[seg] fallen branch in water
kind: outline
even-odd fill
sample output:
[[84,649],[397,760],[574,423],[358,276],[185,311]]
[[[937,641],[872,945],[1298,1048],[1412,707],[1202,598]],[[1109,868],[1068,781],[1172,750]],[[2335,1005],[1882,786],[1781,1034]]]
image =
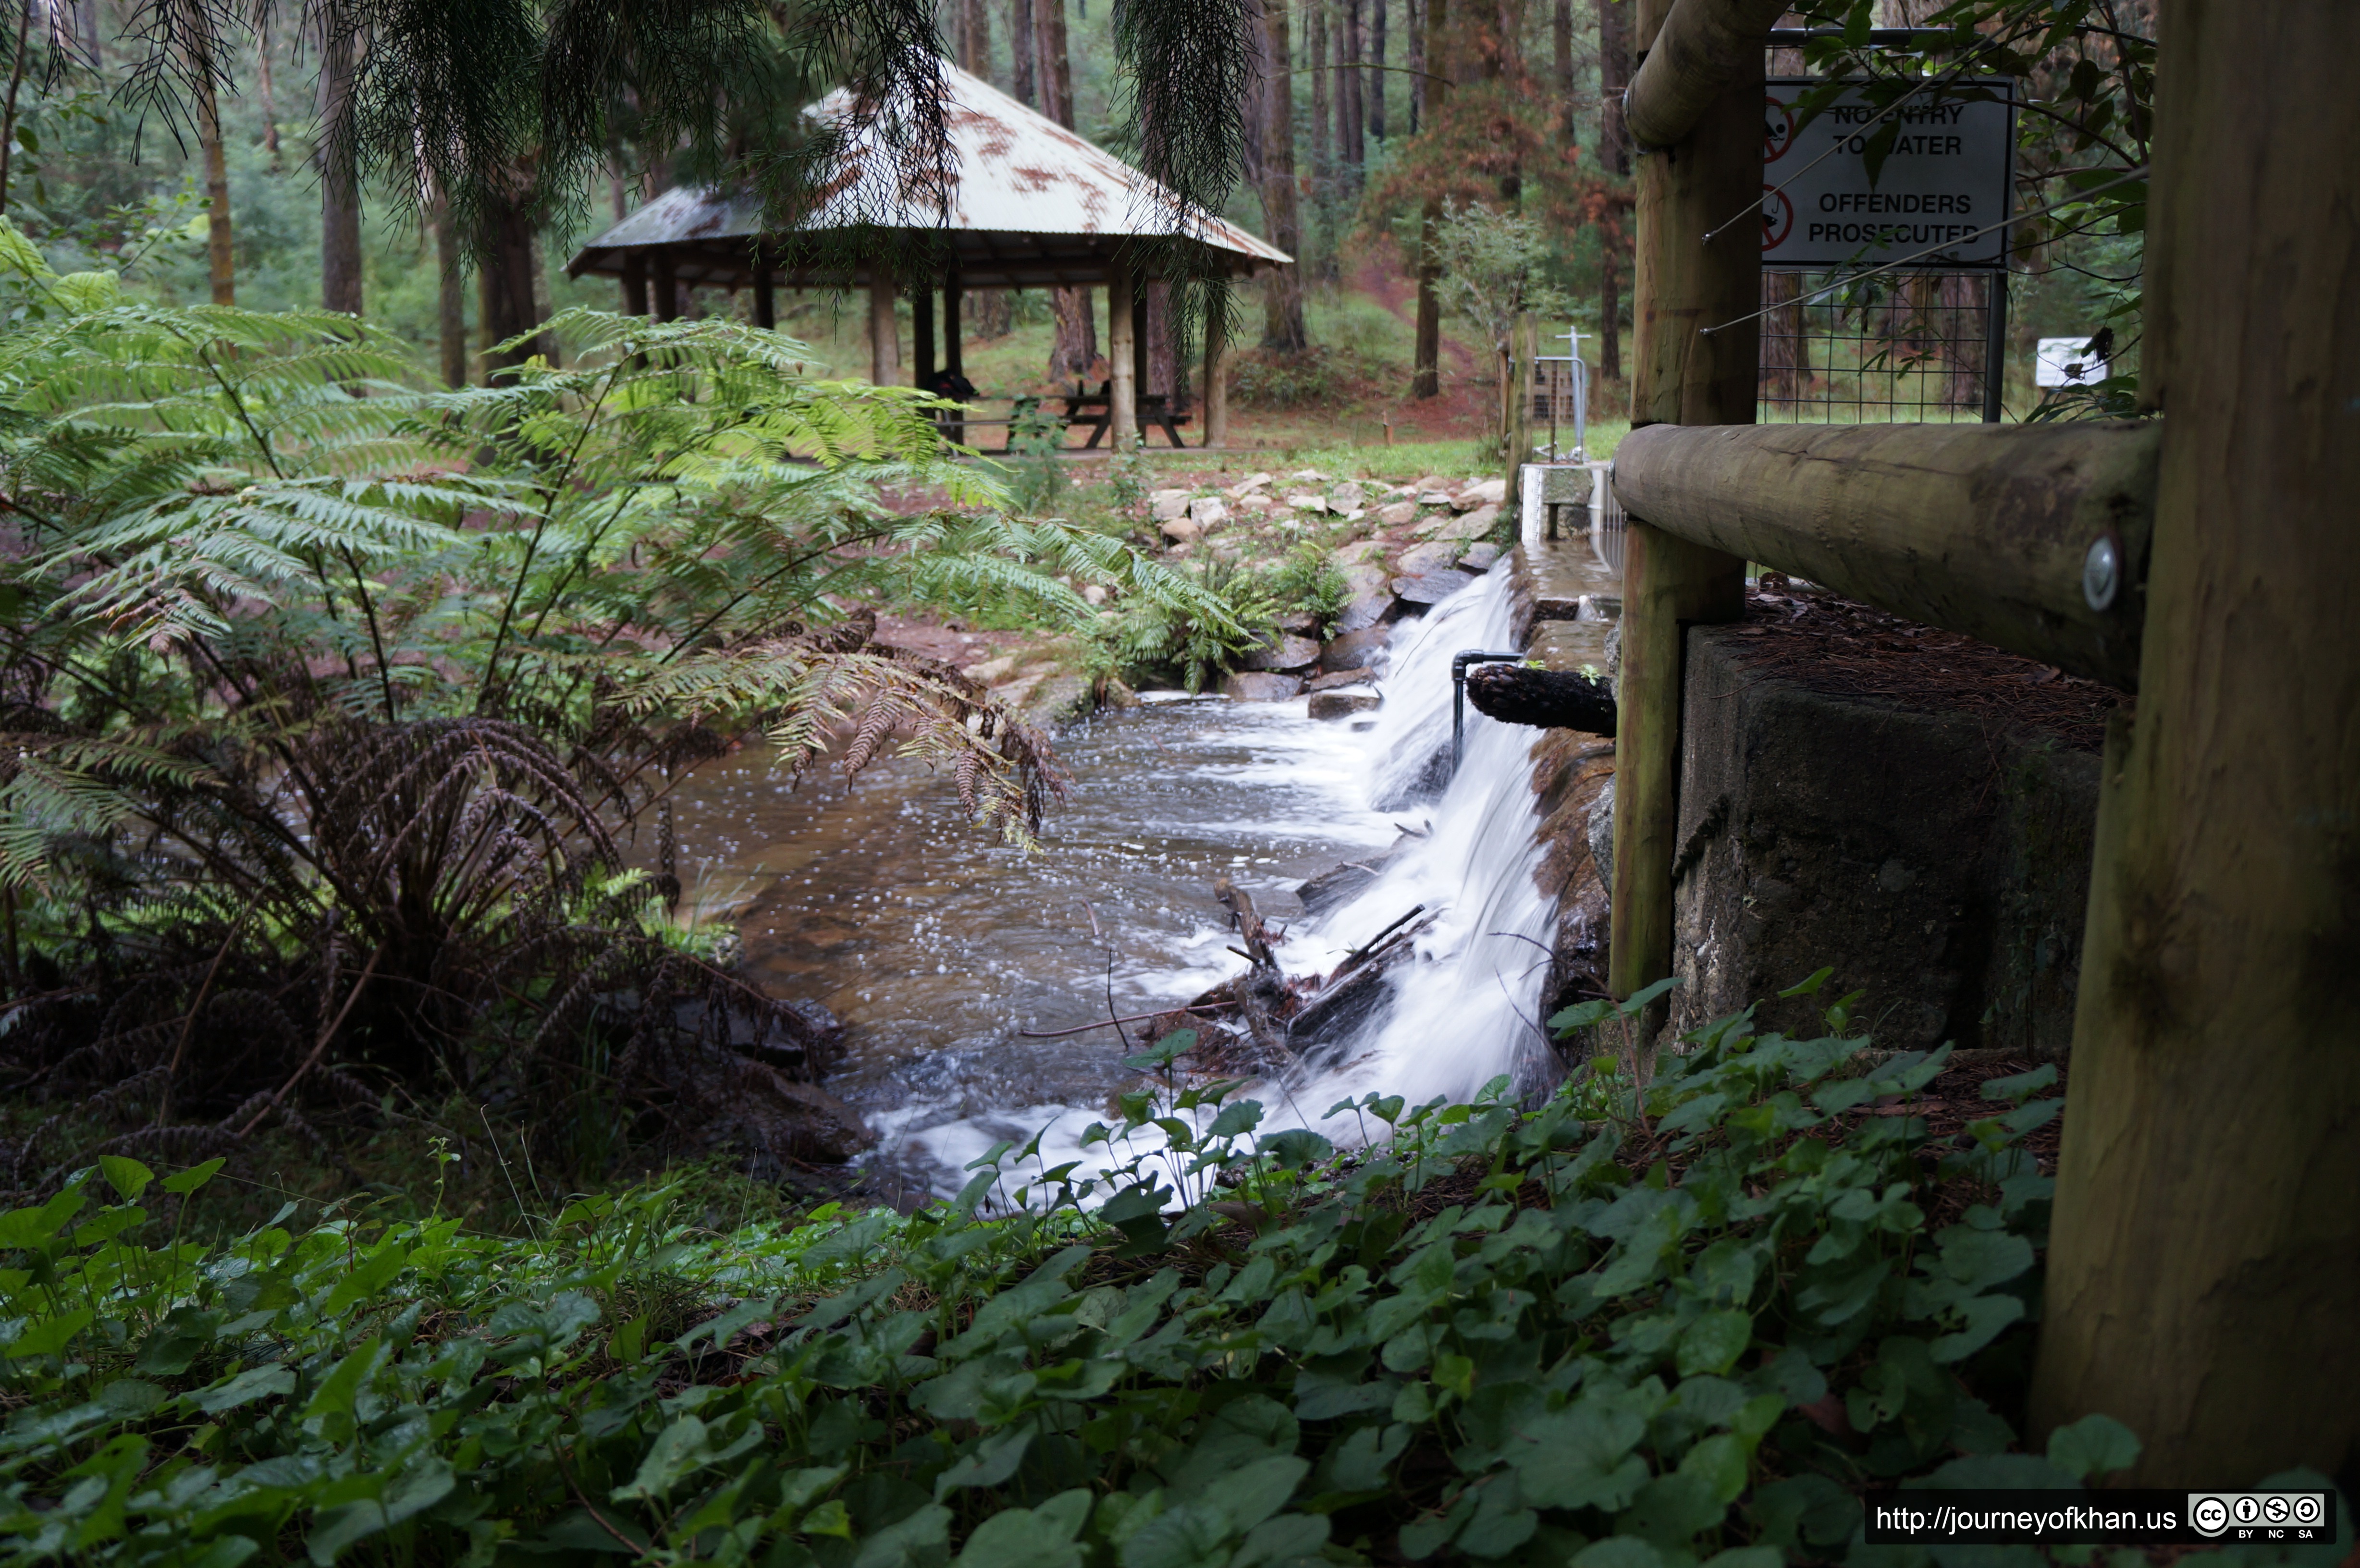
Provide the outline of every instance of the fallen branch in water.
[[1425,910],[1426,906],[1421,903],[1415,906],[1382,930],[1369,942],[1359,948],[1349,951],[1345,962],[1338,972],[1354,967],[1382,948],[1387,938]]
[[1284,976],[1274,957],[1268,933],[1249,893],[1223,876],[1216,882],[1216,899],[1229,912],[1243,942],[1251,970],[1237,985],[1237,999],[1256,1045],[1273,1063],[1291,1062],[1295,1057],[1275,1016],[1276,1009],[1289,998]]

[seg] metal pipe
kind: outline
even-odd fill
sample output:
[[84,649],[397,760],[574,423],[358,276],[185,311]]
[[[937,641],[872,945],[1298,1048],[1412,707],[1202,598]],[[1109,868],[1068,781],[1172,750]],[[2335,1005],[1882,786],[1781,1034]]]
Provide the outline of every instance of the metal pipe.
[[1525,656],[1521,653],[1467,649],[1454,655],[1452,662],[1453,701],[1453,739],[1452,755],[1454,778],[1463,757],[1464,705],[1467,671],[1470,665],[1487,662],[1521,662]]

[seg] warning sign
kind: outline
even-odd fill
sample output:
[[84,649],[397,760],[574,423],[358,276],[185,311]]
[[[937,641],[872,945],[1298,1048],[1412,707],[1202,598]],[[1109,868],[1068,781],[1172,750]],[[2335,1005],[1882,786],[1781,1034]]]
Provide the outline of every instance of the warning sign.
[[2041,338],[2037,342],[2036,385],[2042,388],[2092,384],[2107,378],[2110,365],[2102,351],[2104,340],[2097,335],[2065,338]]
[[1850,83],[1806,123],[1803,105],[1816,81],[1780,78],[1766,83],[1764,221],[1765,267],[1795,269],[1881,266],[1932,250],[1907,266],[1943,269],[1999,266],[2005,258],[2007,209],[2013,186],[2014,79],[1976,77],[1942,87],[1929,86],[1881,112],[1863,83]]

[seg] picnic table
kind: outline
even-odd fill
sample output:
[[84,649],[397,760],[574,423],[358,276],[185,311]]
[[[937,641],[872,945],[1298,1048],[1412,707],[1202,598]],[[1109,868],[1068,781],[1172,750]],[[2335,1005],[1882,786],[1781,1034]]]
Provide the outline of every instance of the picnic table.
[[[1111,417],[1110,382],[1105,382],[1094,394],[1088,391],[1078,382],[1074,394],[1064,398],[1066,409],[1062,421],[1069,428],[1090,428],[1091,433],[1083,450],[1095,449],[1108,432]],[[1143,432],[1153,427],[1161,427],[1175,449],[1185,445],[1176,426],[1189,422],[1190,416],[1175,408],[1170,396],[1163,394],[1141,394],[1136,397],[1137,427]]]
[[[1095,393],[1077,381],[1072,393],[1044,400],[1064,403],[1063,412],[1050,416],[1064,429],[1086,428],[1091,432],[1082,450],[1095,450],[1109,431],[1111,407],[1110,384],[1104,382]],[[1146,394],[1137,397],[1138,423],[1142,430],[1161,427],[1175,449],[1185,445],[1177,427],[1190,422],[1190,414],[1173,406],[1173,399],[1164,394]],[[978,416],[965,411],[937,411],[936,419],[952,440],[966,442],[969,427],[999,427],[1010,432],[1002,452],[1012,451],[1013,428],[1025,421],[1025,399],[1019,399],[1019,411],[1007,416]],[[964,399],[978,397],[977,390],[961,377],[956,386],[937,384],[938,395]]]

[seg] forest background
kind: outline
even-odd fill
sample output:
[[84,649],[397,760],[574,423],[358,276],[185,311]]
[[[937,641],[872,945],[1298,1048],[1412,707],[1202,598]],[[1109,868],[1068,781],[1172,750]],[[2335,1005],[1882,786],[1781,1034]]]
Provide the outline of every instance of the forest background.
[[[1632,150],[1616,105],[1631,70],[1631,0],[1292,0],[1258,8],[1258,75],[1245,85],[1243,166],[1223,214],[1297,256],[1295,272],[1247,287],[1232,443],[1275,448],[1480,438],[1493,422],[1498,365],[1488,321],[1502,276],[1540,319],[1543,353],[1577,330],[1594,373],[1593,418],[1613,423],[1627,413]],[[566,276],[565,259],[614,222],[703,169],[686,139],[648,145],[623,104],[602,190],[488,265],[479,267],[429,189],[400,192],[364,175],[353,212],[325,180],[319,112],[335,80],[304,16],[224,32],[215,103],[165,102],[153,89],[153,54],[117,0],[29,0],[21,16],[0,154],[0,205],[60,271],[117,268],[130,292],[167,305],[224,300],[267,311],[318,304],[362,314],[408,348],[421,376],[483,383],[489,343],[574,305],[613,309],[612,284]],[[1121,79],[1111,0],[939,0],[935,23],[959,64],[1102,146],[1133,155],[1134,106]],[[2034,340],[2100,331],[2136,286],[2136,235],[2047,234],[2035,223],[2019,234],[2006,376],[2010,418],[2030,409]],[[1102,368],[1103,323],[1046,290],[989,291],[969,302],[967,371],[989,397],[1051,392]],[[782,301],[781,324],[847,376],[866,365],[866,300],[816,291]],[[2018,173],[2029,193],[2090,143],[2030,118]],[[1150,390],[1195,386],[1159,310],[1150,331]],[[2070,106],[2086,58],[2071,52],[2040,61],[2034,96]],[[1942,10],[1935,0],[1880,0],[1879,24],[1922,24]],[[688,301],[691,314],[749,315],[751,301],[708,290]],[[2115,22],[2151,36],[2132,5]],[[531,304],[523,321],[494,285]]]

